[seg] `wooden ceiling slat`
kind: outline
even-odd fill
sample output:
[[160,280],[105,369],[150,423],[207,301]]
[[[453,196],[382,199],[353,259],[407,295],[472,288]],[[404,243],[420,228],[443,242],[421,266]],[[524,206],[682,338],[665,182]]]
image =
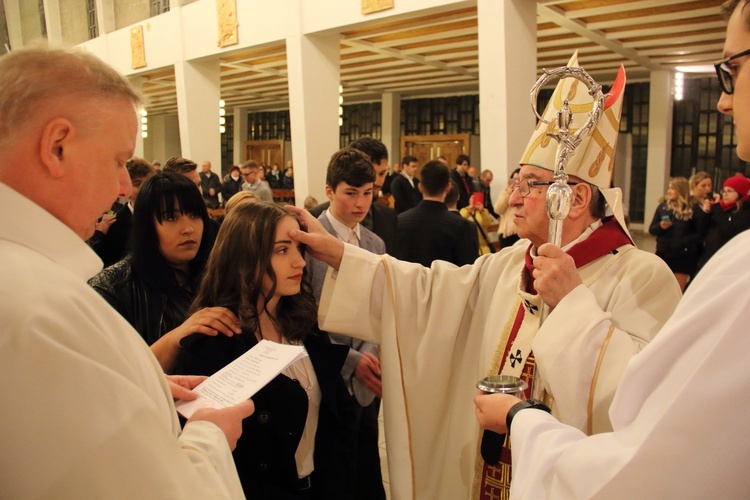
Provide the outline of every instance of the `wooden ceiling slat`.
[[254,66],[257,66],[263,64],[282,62],[286,63],[286,53],[275,55],[270,56],[253,58],[247,59],[243,61]]
[[162,69],[140,75],[148,80],[160,79],[163,78],[170,77],[174,78],[174,67],[169,67],[171,68]]
[[442,32],[438,31],[430,34],[421,36],[375,43],[367,40],[343,40],[341,44],[349,46],[375,46],[382,49],[387,48],[396,49],[401,46],[414,43],[430,43],[434,45],[447,44],[446,39],[463,36],[473,36],[478,42],[478,30],[475,28],[466,28],[458,30],[444,31]]
[[565,45],[559,44],[555,46],[547,48],[542,48],[538,49],[539,56],[542,56],[544,53],[562,51],[568,51],[572,54],[576,49],[582,52],[590,48],[598,48],[599,46],[592,42],[588,42],[568,45],[566,43]]
[[284,44],[258,49],[251,49],[238,54],[222,56],[221,60],[229,63],[234,62],[240,62],[259,57],[263,57],[274,54],[286,54],[286,45]]
[[701,36],[699,37],[690,37],[678,38],[674,37],[669,39],[646,41],[637,43],[629,42],[623,45],[629,48],[633,48],[639,51],[656,47],[663,53],[667,48],[670,51],[678,51],[681,47],[691,45],[698,43],[719,43],[723,45],[724,41],[724,37],[710,36]]
[[[403,61],[399,64],[390,64],[386,67],[379,71],[379,73],[387,74],[390,73],[396,73],[407,70],[415,66],[414,64],[407,61]],[[374,69],[368,68],[367,69],[357,70],[347,70],[346,72],[342,72],[342,75],[346,75],[348,78],[354,76],[365,75],[372,74],[373,70]]]
[[[540,10],[537,19],[537,63],[539,71],[564,65],[574,50],[578,49],[580,64],[600,81],[610,81],[621,63],[628,69],[629,78],[648,78],[649,61],[669,69],[678,65],[707,64],[719,57],[724,38],[725,22],[719,14],[720,0],[536,0]],[[341,33],[340,66],[345,102],[378,100],[383,92],[399,92],[404,99],[441,92],[478,92],[478,20],[476,6],[389,21],[375,20]],[[288,108],[288,88],[286,47],[284,42],[275,43],[223,55],[219,58],[221,94],[230,107],[239,106],[262,110]],[[173,113],[177,110],[174,69],[169,67],[139,74],[149,113]],[[563,14],[550,15],[552,7]]]
[[614,13],[591,16],[581,19],[588,24],[604,23],[603,22],[627,19],[631,20],[659,16],[663,16],[667,18],[679,14],[688,13],[692,11],[704,10],[708,7],[720,7],[724,2],[724,0],[698,0],[694,1],[677,4],[659,6]]
[[459,36],[442,38],[441,40],[437,41],[433,40],[429,40],[392,46],[394,49],[405,51],[427,47],[432,47],[436,45],[451,45],[468,42],[478,43],[478,34],[470,34]]
[[358,58],[366,56],[377,56],[379,55],[374,52],[373,52],[365,50],[358,50],[358,51],[348,54],[339,56],[341,61],[346,60]]
[[478,24],[477,19],[469,19],[471,20],[462,21],[454,23],[438,25],[433,25],[413,30],[377,36],[369,37],[363,40],[376,44],[383,43],[430,35],[443,34],[463,29],[476,29]]
[[384,64],[390,62],[397,61],[401,61],[400,59],[392,58],[381,58],[371,61],[366,61],[355,63],[349,63],[345,65],[341,64],[341,69],[342,73],[345,69],[358,68],[365,67],[380,64]]
[[436,21],[444,22],[452,18],[464,16],[476,16],[476,7],[461,9],[454,11],[449,14],[443,13],[435,14],[413,19],[383,23],[359,29],[347,31],[342,33],[342,38],[351,39],[364,38],[373,34],[396,29],[400,30],[413,28],[415,26],[421,26]]
[[663,33],[644,36],[630,37],[626,39],[620,39],[626,47],[628,45],[626,44],[662,40],[667,40],[676,38],[685,39],[691,39],[696,37],[700,37],[708,35],[714,38],[721,38],[723,41],[726,30],[726,27],[690,31],[689,34],[684,32],[678,33]]
[[[341,73],[342,77],[347,76],[355,72],[350,71],[353,69],[361,68],[365,68],[371,75],[382,69],[384,70],[388,70],[393,67],[389,64],[386,64],[374,61],[367,65],[357,65],[352,67],[342,68]],[[416,64],[408,62],[408,66],[404,66],[402,69],[418,66]],[[357,74],[362,74],[362,70],[355,73]]]
[[[566,12],[573,12],[582,11],[590,9],[597,9],[607,7],[617,8],[618,6],[621,8],[627,8],[627,6],[639,3],[642,3],[642,0],[570,0],[569,2],[560,2],[560,8]],[[541,2],[540,3],[548,4],[551,2]],[[651,2],[653,5],[653,0]]]
[[[697,52],[706,53],[713,53],[715,58],[719,60],[723,46],[723,42],[717,43],[709,43],[685,45],[673,51],[672,53],[680,56]],[[649,49],[641,50],[638,52],[655,57],[663,56],[663,50],[656,48]]]
[[580,38],[580,36],[576,34],[572,33],[568,33],[559,35],[551,36],[537,36],[537,43],[556,42],[563,40],[567,40],[575,38]]
[[560,7],[566,12],[566,16],[570,18],[587,18],[599,15],[614,15],[621,12],[650,9],[672,5],[688,3],[688,0],[599,0],[595,2],[577,2],[567,7]]
[[703,26],[709,23],[721,22],[725,26],[726,21],[716,12],[715,14],[701,17],[682,19],[669,19],[657,21],[637,22],[627,26],[608,28],[604,30],[608,37],[621,33],[635,30],[636,29],[654,29],[683,28],[687,31],[691,31],[690,26],[697,25]]
[[455,48],[446,48],[439,50],[425,51],[421,54],[426,58],[437,57],[437,56],[454,54],[458,53],[462,53],[471,52],[478,54],[478,47],[469,48],[465,47],[459,47]]

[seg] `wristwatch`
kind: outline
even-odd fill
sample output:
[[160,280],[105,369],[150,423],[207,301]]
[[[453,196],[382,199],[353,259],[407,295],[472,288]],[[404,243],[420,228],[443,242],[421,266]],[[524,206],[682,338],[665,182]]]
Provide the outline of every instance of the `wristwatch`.
[[506,428],[508,429],[508,433],[510,433],[511,425],[514,418],[517,413],[522,410],[531,408],[545,411],[549,413],[551,412],[550,408],[542,402],[538,400],[534,399],[528,399],[518,403],[511,407],[506,416]]

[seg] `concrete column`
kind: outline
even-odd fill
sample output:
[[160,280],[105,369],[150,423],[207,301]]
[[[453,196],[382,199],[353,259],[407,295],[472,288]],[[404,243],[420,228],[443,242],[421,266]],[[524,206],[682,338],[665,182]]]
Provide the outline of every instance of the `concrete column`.
[[234,118],[233,157],[233,164],[238,165],[245,161],[245,150],[244,143],[247,139],[248,135],[248,108],[235,107],[233,111]]
[[164,153],[164,148],[166,132],[165,115],[154,115],[148,117],[149,136],[144,141],[144,158],[151,162],[156,160],[163,164],[168,157]]
[[47,33],[47,38],[51,45],[52,44],[58,45],[63,43],[62,35],[60,9],[59,0],[43,0],[45,16],[45,20]]
[[115,31],[115,15],[114,0],[96,0],[96,9],[99,34],[101,36],[109,33]]
[[183,157],[190,159],[199,164],[206,159],[216,166],[221,165],[221,155],[219,121],[219,102],[220,98],[219,59],[204,61],[182,61],[175,63],[175,71],[181,150]]
[[658,205],[658,199],[666,193],[671,164],[672,127],[673,107],[672,85],[673,73],[665,70],[651,71],[650,78],[649,119],[647,163],[644,220],[644,226],[649,222]]
[[495,195],[507,187],[507,181],[511,172],[516,168],[535,126],[536,120],[529,103],[529,91],[538,77],[536,73],[536,3],[525,0],[478,0],[479,91],[480,115],[481,121],[480,142],[482,162],[480,168],[492,170],[494,175],[491,191]]
[[175,156],[181,156],[179,127],[177,115],[172,114],[168,115],[155,115],[149,116],[149,135],[144,144],[144,157],[149,161],[159,161],[163,164],[169,158]]
[[292,148],[294,163],[295,198],[298,206],[301,206],[306,196],[311,195],[321,201],[325,199],[325,175],[328,162],[332,154],[339,149],[338,105],[338,88],[340,80],[339,41],[338,34],[324,36],[304,35],[290,37],[286,39],[289,89]]
[[[10,45],[12,49],[17,49],[23,47],[23,38],[20,6],[19,4],[20,0],[3,0],[6,19],[6,24],[9,37]],[[0,52],[5,53],[5,49],[4,46]]]
[[[141,108],[137,110],[138,114],[139,128],[136,138],[136,144],[134,154],[137,157],[144,157],[145,154],[144,149],[144,140],[142,126],[143,125],[142,121]],[[138,92],[142,92],[143,78],[138,76],[128,77],[131,84]],[[149,138],[151,132],[150,117],[147,116],[149,124],[147,124],[148,128]]]
[[400,150],[400,142],[401,136],[400,123],[401,95],[396,93],[384,93],[382,99],[382,141],[388,149],[390,158],[390,164],[400,161],[402,154]]

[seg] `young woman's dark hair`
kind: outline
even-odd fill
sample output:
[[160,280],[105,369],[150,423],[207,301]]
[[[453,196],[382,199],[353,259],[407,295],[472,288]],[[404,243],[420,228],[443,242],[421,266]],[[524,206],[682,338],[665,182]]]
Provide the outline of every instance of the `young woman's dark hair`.
[[193,311],[223,309],[233,312],[242,334],[230,336],[193,334],[181,339],[176,368],[178,374],[212,375],[263,341],[303,345],[308,355],[294,362],[253,395],[255,413],[243,421],[243,432],[232,455],[246,496],[263,500],[332,498],[345,500],[354,499],[356,405],[340,373],[349,353],[349,346],[331,343],[327,334],[318,330],[316,303],[305,270],[306,263],[297,243],[290,240],[286,232],[299,226],[293,213],[271,203],[255,202],[235,205],[221,226],[202,281],[192,307]]
[[[265,308],[276,290],[276,277],[271,264],[278,222],[285,217],[297,218],[293,213],[273,204],[257,202],[238,205],[226,217],[220,229],[196,298],[190,312],[206,307],[221,306],[237,312],[241,325],[249,331],[260,331],[259,316],[262,311],[258,305],[264,303],[263,308],[284,337],[291,341],[302,341],[305,335],[312,330],[317,321],[317,310],[314,296],[304,269],[300,294],[280,297],[275,316]],[[272,288],[263,296],[262,284],[265,274],[272,280]]]
[[188,289],[197,288],[214,241],[215,233],[200,191],[194,183],[181,174],[160,172],[150,177],[141,187],[136,200],[131,237],[131,257],[133,270],[143,282],[155,288],[179,288],[175,275],[176,270],[170,268],[161,253],[155,223],[160,223],[165,219],[172,219],[177,214],[186,214],[203,219],[203,235],[197,255],[189,264],[189,276],[185,276]]

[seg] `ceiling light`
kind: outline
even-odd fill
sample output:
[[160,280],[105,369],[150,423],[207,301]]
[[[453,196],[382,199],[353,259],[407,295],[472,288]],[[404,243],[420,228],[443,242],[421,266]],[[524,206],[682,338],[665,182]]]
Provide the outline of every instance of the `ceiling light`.
[[715,69],[713,65],[694,65],[692,66],[676,66],[675,70],[682,73],[702,73],[713,74],[715,73]]

